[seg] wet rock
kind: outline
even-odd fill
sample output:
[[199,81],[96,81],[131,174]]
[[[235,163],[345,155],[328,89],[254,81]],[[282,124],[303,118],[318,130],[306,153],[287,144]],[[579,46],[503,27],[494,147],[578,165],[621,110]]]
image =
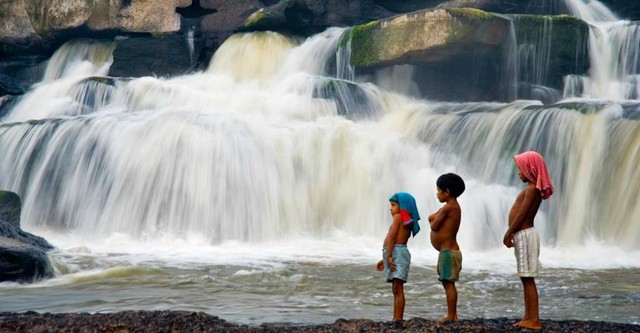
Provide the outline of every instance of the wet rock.
[[[6,281],[29,282],[33,282],[45,278],[51,278],[54,274],[53,268],[47,257],[46,252],[37,246],[11,238],[0,236],[0,282]],[[3,226],[0,222],[0,234],[5,234],[7,226]]]
[[20,229],[20,218],[21,204],[19,196],[13,192],[5,191],[0,191],[0,281],[8,281],[31,282],[41,279],[52,277],[54,273],[53,268],[45,252],[54,248],[47,242],[44,238],[31,234]]
[[640,2],[636,1],[620,0],[599,0],[614,12],[619,17],[623,19],[631,20],[635,21],[640,19]]
[[20,224],[21,202],[20,197],[16,193],[8,191],[4,191],[0,190],[0,221],[2,221],[8,225],[16,228],[20,228]]
[[195,68],[198,56],[202,48],[202,40],[198,38],[189,39],[187,35],[174,33],[155,36],[143,36],[116,39],[116,47],[113,54],[113,63],[110,68],[109,75],[120,77],[165,76],[171,76],[184,74]]
[[58,30],[72,28],[80,26],[84,24],[93,12],[95,0],[21,0],[23,1],[33,29],[40,35],[45,35],[54,30]]

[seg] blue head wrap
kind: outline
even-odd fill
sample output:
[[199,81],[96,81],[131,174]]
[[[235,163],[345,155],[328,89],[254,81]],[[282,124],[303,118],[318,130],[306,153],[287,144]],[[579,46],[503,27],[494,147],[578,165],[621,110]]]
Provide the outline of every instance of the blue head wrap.
[[414,197],[410,194],[405,192],[397,192],[388,200],[392,201],[397,202],[401,210],[404,210],[409,213],[413,221],[412,228],[412,233],[414,237],[420,231],[420,227],[418,222],[420,218],[417,207]]

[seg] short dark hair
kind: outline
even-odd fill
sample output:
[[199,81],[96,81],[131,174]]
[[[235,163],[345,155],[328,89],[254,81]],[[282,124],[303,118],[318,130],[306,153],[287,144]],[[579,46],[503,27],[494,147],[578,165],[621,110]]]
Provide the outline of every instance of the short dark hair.
[[436,183],[437,187],[442,190],[446,190],[454,197],[459,197],[465,190],[465,184],[463,180],[459,175],[452,173],[448,173],[442,175],[438,178]]

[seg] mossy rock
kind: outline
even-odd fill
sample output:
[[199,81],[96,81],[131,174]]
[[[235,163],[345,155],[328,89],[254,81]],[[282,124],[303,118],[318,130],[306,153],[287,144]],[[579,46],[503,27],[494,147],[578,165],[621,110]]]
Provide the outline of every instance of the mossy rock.
[[0,190],[0,206],[9,205],[20,205],[20,198],[16,193],[9,191]]
[[345,46],[347,42],[351,41],[351,65],[361,67],[373,67],[408,63],[412,64],[427,63],[435,61],[472,50],[477,51],[493,52],[498,49],[508,35],[510,22],[507,18],[475,9],[463,8],[461,9],[443,9],[419,11],[397,16],[387,19],[356,26],[349,30],[341,42],[341,46]]
[[250,15],[245,21],[240,30],[247,31],[252,31],[269,30],[287,25],[287,19],[284,13],[286,7],[283,3],[266,8],[262,8]]

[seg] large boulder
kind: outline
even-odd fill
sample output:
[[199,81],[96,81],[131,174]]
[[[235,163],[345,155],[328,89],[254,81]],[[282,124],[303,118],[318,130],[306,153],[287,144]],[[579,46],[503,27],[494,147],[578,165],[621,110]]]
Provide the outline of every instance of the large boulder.
[[140,0],[119,1],[103,0],[15,0],[0,2],[0,55],[5,54],[14,55],[52,53],[55,48],[72,38],[114,35],[116,33],[162,33],[179,31],[181,27],[181,16],[175,12],[177,8],[191,5],[192,0],[160,0],[156,1]]
[[431,99],[450,101],[509,101],[519,98],[528,98],[541,100],[546,103],[553,103],[562,97],[563,77],[570,73],[582,75],[588,72],[589,66],[587,47],[589,32],[588,24],[572,16],[501,15],[468,8],[454,8],[418,11],[353,27],[344,36],[340,46],[351,48],[351,65],[356,67],[357,72],[363,74],[385,67],[408,64],[414,66],[414,78],[423,97]]
[[20,224],[21,204],[20,197],[16,193],[8,191],[0,191],[0,221],[2,221],[8,225],[16,228],[20,228]]
[[44,45],[42,38],[35,31],[30,18],[27,12],[27,8],[23,1],[0,1],[0,59],[3,53],[11,53],[15,50],[32,50],[32,52],[42,52]]
[[154,1],[138,0],[133,0],[130,5],[121,7],[116,20],[114,28],[119,28],[126,31],[133,32],[165,32],[178,31],[180,28],[180,17],[175,11],[177,7],[187,6],[191,4],[191,0],[158,0]]
[[83,25],[92,13],[94,8],[94,0],[23,0],[15,2],[24,2],[32,27],[37,33],[42,35],[57,30],[73,28]]
[[414,12],[370,23],[352,28],[342,41],[342,45],[351,42],[351,65],[358,67],[376,67],[405,64],[420,64],[429,63],[452,57],[459,54],[480,51],[492,52],[499,48],[508,36],[510,23],[509,19],[474,9],[440,9]]
[[20,218],[21,204],[19,196],[15,193],[7,191],[0,191],[0,282],[6,281],[32,282],[40,279],[52,277],[54,273],[53,267],[47,257],[46,252],[54,248],[44,238],[31,234],[20,229]]
[[47,257],[46,253],[38,247],[28,244],[6,237],[0,236],[0,282],[6,281],[29,282],[34,282],[41,279],[53,277],[54,273],[53,267]]

